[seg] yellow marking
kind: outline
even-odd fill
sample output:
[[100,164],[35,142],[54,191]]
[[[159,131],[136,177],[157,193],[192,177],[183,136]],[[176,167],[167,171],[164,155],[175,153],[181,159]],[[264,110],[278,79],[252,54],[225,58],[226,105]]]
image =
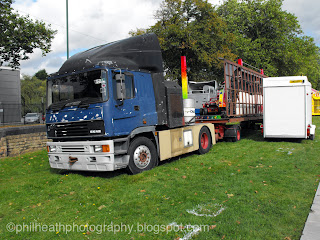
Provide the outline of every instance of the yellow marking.
[[291,80],[290,83],[303,83],[305,81],[301,80]]

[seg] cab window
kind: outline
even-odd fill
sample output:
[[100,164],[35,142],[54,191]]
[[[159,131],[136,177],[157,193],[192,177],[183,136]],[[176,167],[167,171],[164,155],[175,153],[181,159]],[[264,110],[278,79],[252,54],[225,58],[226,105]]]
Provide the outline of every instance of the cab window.
[[[123,99],[130,99],[134,98],[135,94],[134,87],[134,79],[132,74],[122,73],[123,77],[123,78],[119,77],[119,73],[115,73],[114,72],[112,81],[113,85],[113,94],[115,99],[117,100],[121,99],[119,95],[123,96]],[[120,93],[122,90],[122,94]]]

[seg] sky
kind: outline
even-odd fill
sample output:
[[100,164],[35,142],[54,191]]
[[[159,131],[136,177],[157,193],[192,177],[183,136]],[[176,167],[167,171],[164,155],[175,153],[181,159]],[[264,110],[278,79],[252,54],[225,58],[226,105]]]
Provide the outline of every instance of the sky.
[[[147,28],[155,23],[154,14],[159,7],[162,0],[119,0],[115,1],[97,0],[68,0],[69,38],[69,55],[71,56],[76,53],[103,44],[129,37],[129,31],[139,28]],[[22,15],[29,14],[29,18],[40,20],[48,24],[51,24],[51,28],[58,31],[52,43],[51,52],[43,58],[40,50],[36,49],[30,56],[30,60],[21,61],[20,72],[27,75],[34,75],[38,70],[45,69],[49,74],[58,71],[61,66],[66,59],[66,0],[15,0],[12,7]],[[317,45],[320,46],[320,1],[312,0],[284,0],[283,5],[283,9],[297,16],[300,24],[305,35],[313,37]],[[221,4],[222,0],[208,0],[214,5]]]

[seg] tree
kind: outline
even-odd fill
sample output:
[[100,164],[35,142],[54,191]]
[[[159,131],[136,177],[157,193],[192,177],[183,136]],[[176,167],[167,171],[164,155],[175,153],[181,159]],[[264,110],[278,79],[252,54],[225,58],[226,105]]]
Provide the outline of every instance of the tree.
[[24,109],[23,115],[24,115],[28,112],[43,112],[44,105],[46,100],[46,81],[41,80],[34,76],[32,77],[27,75],[23,75],[23,77],[21,81],[21,93],[22,103],[24,107],[23,111]]
[[0,67],[4,62],[8,63],[12,67],[17,67],[20,65],[19,61],[29,59],[28,54],[33,53],[34,49],[38,48],[42,50],[42,55],[45,56],[50,50],[51,46],[51,42],[56,32],[46,27],[45,23],[36,20],[35,22],[28,17],[21,16],[17,13],[14,13],[11,5],[13,2],[13,0],[0,0],[0,33],[1,31],[0,40]]
[[42,80],[46,80],[48,77],[48,75],[45,69],[41,69],[43,70],[39,70],[37,73],[36,72],[34,76],[39,79]]
[[232,47],[232,52],[250,64],[265,69],[265,73],[270,76],[307,75],[313,86],[317,85],[319,80],[320,67],[319,62],[319,48],[315,45],[314,40],[310,37],[304,36],[296,16],[281,9],[283,0],[244,0],[240,1],[234,0],[230,0],[224,2],[218,9],[219,14],[227,24],[228,30],[236,36],[236,40]]
[[187,55],[188,76],[189,80],[202,81],[215,79],[222,75],[223,63],[217,58],[221,57],[233,60],[235,56],[231,51],[229,47],[234,39],[233,34],[228,33],[226,24],[222,20],[216,13],[214,7],[205,0],[164,0],[161,5],[160,9],[156,12],[155,17],[157,21],[155,25],[146,30],[138,29],[129,33],[132,35],[138,35],[147,32],[153,32],[157,34],[161,46],[165,69],[167,78],[172,79],[180,79],[180,56]]

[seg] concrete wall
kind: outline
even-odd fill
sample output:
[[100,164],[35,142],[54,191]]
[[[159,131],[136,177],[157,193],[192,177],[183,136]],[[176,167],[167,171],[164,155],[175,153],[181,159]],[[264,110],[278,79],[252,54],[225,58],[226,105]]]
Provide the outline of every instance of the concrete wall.
[[35,151],[40,150],[46,147],[46,143],[48,140],[46,136],[46,128],[43,124],[38,126],[30,126],[20,127],[4,128],[0,129],[0,158],[10,156],[15,156],[26,153]]

